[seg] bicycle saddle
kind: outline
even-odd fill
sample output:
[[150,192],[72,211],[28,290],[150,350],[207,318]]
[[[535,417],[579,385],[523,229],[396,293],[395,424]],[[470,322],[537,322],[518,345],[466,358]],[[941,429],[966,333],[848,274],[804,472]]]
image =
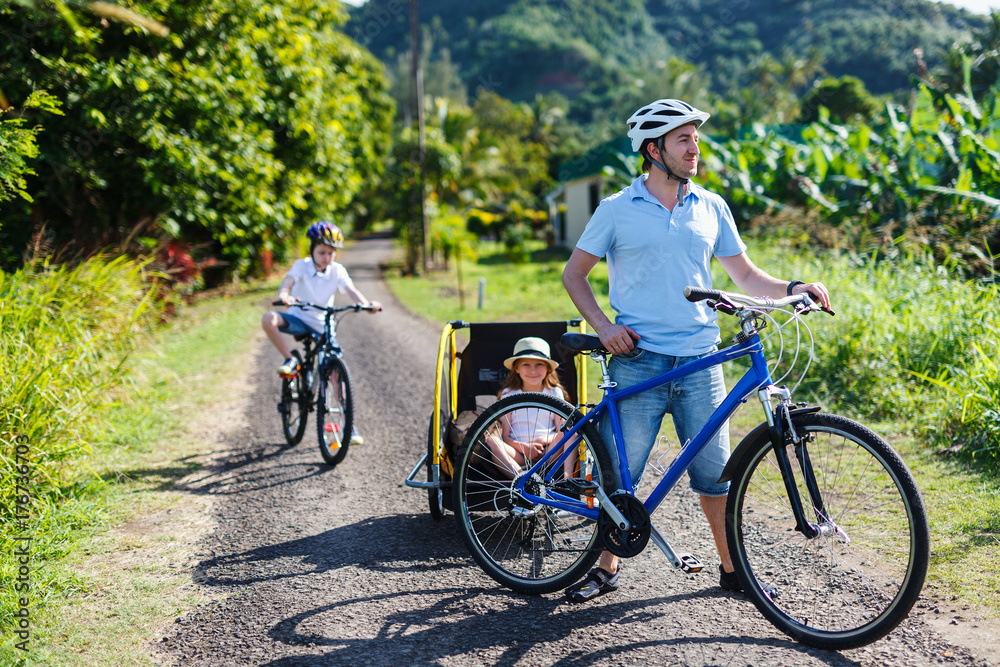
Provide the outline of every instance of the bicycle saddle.
[[596,350],[604,353],[608,353],[601,343],[598,335],[594,334],[571,333],[563,333],[560,339],[561,344],[570,350],[583,353],[589,353]]

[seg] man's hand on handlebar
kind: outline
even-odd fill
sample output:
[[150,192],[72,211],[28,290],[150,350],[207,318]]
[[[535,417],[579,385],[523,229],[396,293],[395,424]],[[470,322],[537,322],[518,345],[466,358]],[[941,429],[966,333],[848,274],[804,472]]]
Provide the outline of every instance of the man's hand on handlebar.
[[829,290],[820,282],[813,283],[801,283],[796,285],[791,291],[792,295],[800,294],[807,291],[814,299],[818,301],[823,309],[832,313]]
[[283,294],[279,294],[279,301],[285,305],[291,305],[300,300],[298,298],[288,293]]
[[631,351],[640,337],[634,330],[627,326],[610,323],[597,332],[604,348],[612,354],[621,354]]
[[379,312],[383,310],[382,304],[377,301],[371,301],[363,307],[373,314]]

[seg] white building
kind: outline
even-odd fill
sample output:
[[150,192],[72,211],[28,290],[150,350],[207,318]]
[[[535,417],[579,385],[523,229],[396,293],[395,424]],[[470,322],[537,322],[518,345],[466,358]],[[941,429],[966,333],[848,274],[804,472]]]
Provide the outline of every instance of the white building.
[[546,196],[549,209],[549,218],[553,226],[555,245],[571,248],[575,246],[592,214],[602,199],[630,183],[638,167],[638,159],[632,152],[629,138],[620,138],[596,147],[583,156],[560,165],[559,174],[559,187]]

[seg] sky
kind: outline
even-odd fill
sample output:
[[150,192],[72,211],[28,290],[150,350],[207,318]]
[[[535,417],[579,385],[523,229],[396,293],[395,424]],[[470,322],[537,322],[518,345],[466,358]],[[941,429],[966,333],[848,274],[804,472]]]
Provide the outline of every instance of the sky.
[[[1000,9],[1000,0],[946,0],[946,3],[961,7],[975,13],[984,14],[989,14],[992,9]],[[360,0],[354,2],[360,4]]]

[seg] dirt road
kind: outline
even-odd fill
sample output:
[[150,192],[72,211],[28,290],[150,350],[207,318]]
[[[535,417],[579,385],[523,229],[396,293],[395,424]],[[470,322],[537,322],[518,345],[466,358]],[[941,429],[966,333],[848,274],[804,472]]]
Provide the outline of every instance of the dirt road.
[[[717,588],[717,559],[695,497],[685,488],[659,510],[657,524],[675,547],[698,555],[709,565],[704,573],[687,575],[671,570],[662,554],[652,547],[625,564],[620,591],[583,606],[567,605],[560,596],[524,597],[498,587],[468,557],[450,514],[440,523],[429,517],[425,494],[401,484],[425,446],[439,324],[429,324],[403,310],[378,280],[376,264],[391,251],[388,240],[372,239],[353,246],[345,261],[361,291],[387,305],[384,314],[346,317],[339,333],[353,373],[357,422],[368,443],[352,448],[344,462],[331,471],[321,462],[311,422],[304,441],[292,450],[284,446],[276,409],[278,356],[264,340],[257,355],[251,405],[238,428],[225,433],[224,455],[202,492],[214,494],[217,528],[203,540],[196,582],[223,599],[207,607],[183,614],[152,650],[158,662],[181,665],[396,665],[575,665],[881,665],[997,665],[996,632],[960,608],[925,598],[907,622],[888,637],[868,647],[839,654],[797,645],[775,631],[746,600]],[[942,634],[923,621],[934,618]]]

